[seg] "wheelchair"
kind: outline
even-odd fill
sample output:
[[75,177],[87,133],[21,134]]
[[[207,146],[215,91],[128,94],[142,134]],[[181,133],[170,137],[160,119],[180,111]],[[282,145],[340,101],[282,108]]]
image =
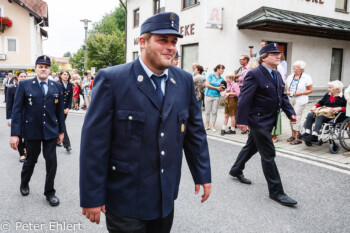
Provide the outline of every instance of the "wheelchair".
[[[320,146],[324,143],[328,141],[330,143],[329,148],[330,153],[335,154],[339,152],[340,148],[339,144],[334,141],[339,140],[342,147],[345,149],[344,145],[348,146],[350,151],[350,121],[348,121],[348,124],[343,126],[344,122],[345,114],[344,112],[339,112],[336,117],[328,122],[323,123],[320,131],[318,137],[319,138],[318,142],[310,142],[304,141],[306,146],[318,145]],[[306,132],[305,131],[306,121],[304,121],[302,129],[300,133],[302,134]],[[344,138],[343,142],[340,140],[342,132],[344,134]],[[347,126],[347,131],[342,129]]]
[[340,127],[340,130],[339,141],[341,145],[345,150],[350,151],[350,117],[347,117],[342,123]]

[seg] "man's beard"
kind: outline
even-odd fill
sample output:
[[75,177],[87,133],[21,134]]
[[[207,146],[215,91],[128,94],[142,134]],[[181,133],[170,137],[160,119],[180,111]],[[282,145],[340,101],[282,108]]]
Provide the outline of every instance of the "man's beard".
[[172,63],[173,59],[169,60],[169,64],[163,64],[160,58],[151,50],[153,49],[148,49],[150,50],[146,50],[146,56],[149,62],[155,67],[159,70],[164,70],[170,67]]

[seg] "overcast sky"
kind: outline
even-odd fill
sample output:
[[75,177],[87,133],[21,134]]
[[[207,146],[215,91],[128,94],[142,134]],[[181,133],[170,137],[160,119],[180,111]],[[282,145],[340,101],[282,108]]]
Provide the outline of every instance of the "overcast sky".
[[[74,54],[81,46],[84,42],[85,32],[84,27],[84,23],[79,21],[86,18],[95,22],[99,22],[105,14],[109,13],[117,7],[119,6],[119,0],[99,0],[95,1],[83,0],[44,0],[48,3],[49,15],[49,27],[44,27],[44,29],[48,31],[48,39],[43,42],[43,51],[45,55],[57,57],[62,57],[65,52],[69,51]],[[92,29],[92,24],[89,24],[89,29]]]

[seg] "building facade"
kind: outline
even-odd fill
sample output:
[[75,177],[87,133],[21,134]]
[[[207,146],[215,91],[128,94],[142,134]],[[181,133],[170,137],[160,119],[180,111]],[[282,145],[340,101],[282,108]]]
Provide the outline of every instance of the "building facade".
[[170,11],[177,13],[180,18],[180,32],[185,36],[178,41],[178,50],[181,56],[180,67],[192,73],[192,63],[200,63],[208,73],[213,72],[213,68],[218,64],[224,64],[226,68],[225,72],[232,72],[239,67],[239,59],[241,55],[249,55],[249,46],[253,46],[254,53],[259,49],[262,40],[269,42],[277,42],[284,53],[288,64],[288,74],[292,73],[292,64],[297,60],[304,60],[307,65],[305,72],[309,74],[313,79],[315,90],[324,93],[328,82],[334,80],[340,80],[346,85],[350,85],[350,68],[349,64],[350,58],[350,16],[348,12],[348,0],[290,0],[286,1],[274,0],[247,0],[243,1],[235,0],[131,0],[127,0],[128,17],[127,22],[127,61],[132,61],[140,54],[138,40],[140,33],[140,26],[145,19],[159,12]]
[[0,75],[3,75],[8,72],[13,72],[21,69],[24,70],[29,70],[33,68],[37,57],[43,54],[42,45],[43,38],[48,37],[47,32],[41,27],[48,26],[48,18],[47,3],[41,0],[0,0],[0,16],[10,18],[12,22],[12,27],[5,27],[4,31],[0,33]]

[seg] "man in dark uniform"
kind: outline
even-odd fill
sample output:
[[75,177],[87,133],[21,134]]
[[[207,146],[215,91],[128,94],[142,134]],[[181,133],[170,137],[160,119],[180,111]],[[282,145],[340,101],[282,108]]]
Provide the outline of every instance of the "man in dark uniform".
[[241,91],[238,103],[237,127],[246,132],[249,126],[250,131],[248,141],[239,154],[235,163],[228,174],[235,177],[241,182],[249,185],[251,181],[244,177],[243,172],[246,163],[255,153],[259,152],[261,156],[263,171],[268,184],[270,198],[284,205],[292,206],[298,203],[285,194],[283,189],[282,184],[278,170],[274,160],[276,154],[274,145],[271,138],[272,127],[276,125],[280,109],[284,111],[292,124],[296,124],[296,118],[294,110],[290,104],[288,98],[284,93],[284,84],[281,75],[276,70],[277,66],[280,62],[280,57],[281,53],[278,49],[276,43],[271,43],[262,48],[260,52],[260,56],[259,60],[260,66],[250,71],[245,78]]
[[174,201],[178,195],[183,149],[195,184],[195,194],[199,192],[200,186],[204,187],[203,203],[209,196],[211,188],[211,176],[209,155],[207,141],[200,110],[197,103],[191,74],[171,65],[176,53],[176,46],[178,38],[183,36],[179,33],[179,17],[174,13],[160,13],[149,18],[142,24],[139,42],[141,50],[141,56],[133,62],[100,70],[95,79],[92,101],[85,118],[82,133],[80,160],[80,193],[82,212],[92,222],[100,223],[100,211],[106,212],[107,229],[112,232],[170,232],[174,214]]
[[61,84],[48,79],[51,64],[49,56],[39,56],[36,61],[35,71],[37,75],[34,79],[25,80],[19,83],[16,94],[11,118],[12,120],[10,144],[12,148],[16,150],[21,136],[27,141],[27,158],[24,163],[21,174],[21,180],[20,191],[23,196],[29,195],[29,182],[33,173],[36,162],[41,151],[41,144],[43,147],[43,153],[46,163],[46,178],[44,195],[51,206],[55,206],[59,205],[59,199],[55,196],[54,181],[57,169],[56,148],[56,142],[62,143],[64,135],[64,116],[62,88]]
[[6,81],[4,90],[5,96],[5,103],[7,100],[7,91],[10,86],[14,84],[15,81],[13,77],[12,73],[8,73],[8,79]]

